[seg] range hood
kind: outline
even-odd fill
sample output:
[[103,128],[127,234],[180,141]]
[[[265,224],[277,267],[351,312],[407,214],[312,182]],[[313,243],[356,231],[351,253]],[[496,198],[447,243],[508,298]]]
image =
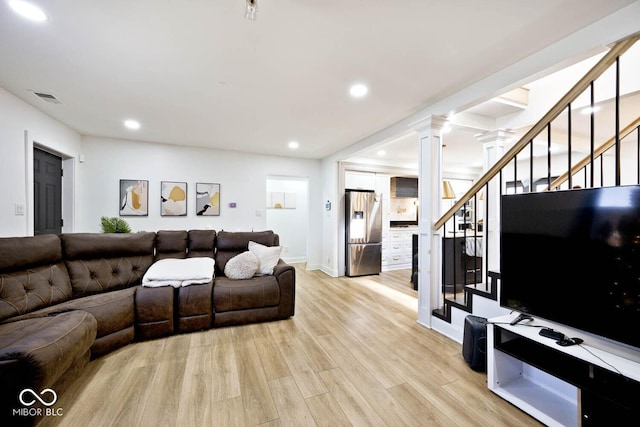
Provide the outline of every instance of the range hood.
[[391,177],[391,197],[396,198],[418,198],[418,178],[406,177]]

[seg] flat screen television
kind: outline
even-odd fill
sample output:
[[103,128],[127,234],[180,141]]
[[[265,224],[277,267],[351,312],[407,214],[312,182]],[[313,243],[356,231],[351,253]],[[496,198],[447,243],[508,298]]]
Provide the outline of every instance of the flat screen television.
[[500,304],[504,307],[569,326],[640,348],[640,186],[620,186],[551,192],[504,195],[501,200],[501,285]]

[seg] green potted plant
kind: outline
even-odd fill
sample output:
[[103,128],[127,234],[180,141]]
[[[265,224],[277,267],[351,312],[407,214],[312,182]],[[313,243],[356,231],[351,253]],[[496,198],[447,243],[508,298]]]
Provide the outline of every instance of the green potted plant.
[[103,216],[101,219],[101,226],[103,233],[131,233],[131,229],[129,225],[126,221],[121,218],[117,217],[107,217]]

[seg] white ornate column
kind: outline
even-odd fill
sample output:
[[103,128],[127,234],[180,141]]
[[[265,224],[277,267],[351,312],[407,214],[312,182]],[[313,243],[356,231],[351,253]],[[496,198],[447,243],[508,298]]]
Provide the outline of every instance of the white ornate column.
[[437,234],[433,226],[436,220],[440,218],[442,185],[442,149],[441,130],[447,120],[444,116],[431,116],[410,125],[419,134],[419,219],[418,256],[418,322],[427,327],[432,328],[432,310],[439,307],[439,279],[441,272],[440,250],[438,250],[441,236]]
[[[485,271],[499,271],[500,249],[500,208],[501,210],[499,179],[496,177],[489,182],[485,196],[485,206],[488,210],[484,216],[484,227],[483,231],[488,247],[488,252],[486,260]],[[505,151],[505,143],[514,136],[514,132],[502,129],[498,129],[476,136],[476,139],[483,144],[483,173],[485,173],[502,157]]]

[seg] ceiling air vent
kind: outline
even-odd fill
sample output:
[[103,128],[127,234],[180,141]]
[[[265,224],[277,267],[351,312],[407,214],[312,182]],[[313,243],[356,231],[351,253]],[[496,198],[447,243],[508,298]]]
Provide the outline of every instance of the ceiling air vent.
[[57,104],[61,104],[61,101],[59,100],[53,95],[45,93],[37,92],[33,92],[34,94],[44,101],[50,103]]

